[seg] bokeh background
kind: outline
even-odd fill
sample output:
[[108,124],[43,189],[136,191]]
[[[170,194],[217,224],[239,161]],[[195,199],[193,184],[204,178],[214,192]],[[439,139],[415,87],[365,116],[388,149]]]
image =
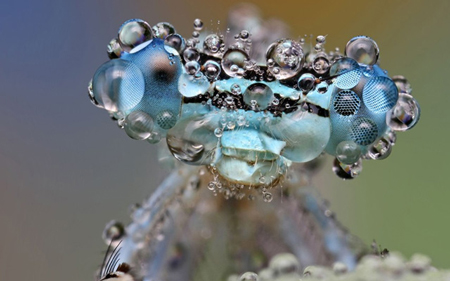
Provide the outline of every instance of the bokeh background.
[[[192,21],[198,17],[204,21],[207,28],[225,30],[227,9],[239,1],[153,1],[83,0],[73,1],[0,1],[0,263],[1,280],[91,280],[106,247],[101,239],[101,233],[106,223],[113,218],[128,223],[128,207],[151,193],[167,172],[158,165],[155,147],[143,142],[131,140],[109,120],[107,113],[92,106],[87,96],[87,83],[99,65],[107,60],[106,45],[115,35],[120,24],[129,18],[141,18],[152,24],[162,21],[170,21],[181,35],[189,36],[193,30]],[[402,74],[410,80],[414,95],[422,107],[421,122],[411,131],[399,134],[397,144],[387,160],[364,162],[363,175],[352,181],[340,181],[331,171],[331,158],[315,180],[325,198],[330,200],[338,218],[354,233],[369,243],[375,238],[383,247],[400,251],[409,257],[414,251],[430,255],[435,266],[450,268],[450,224],[449,120],[450,97],[449,92],[450,1],[437,1],[286,1],[256,1],[265,17],[278,17],[291,26],[293,38],[304,34],[327,35],[328,50],[337,46],[342,49],[350,38],[357,35],[368,35],[376,40],[381,50],[380,63],[392,75]]]

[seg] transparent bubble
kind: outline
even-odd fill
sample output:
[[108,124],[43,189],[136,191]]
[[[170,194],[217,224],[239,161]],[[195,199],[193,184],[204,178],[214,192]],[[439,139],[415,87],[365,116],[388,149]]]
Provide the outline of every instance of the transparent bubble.
[[198,31],[200,31],[203,27],[203,21],[202,23],[201,19],[198,19],[198,18],[194,20],[194,29]]
[[94,98],[98,105],[99,106],[111,112],[124,111],[132,108],[140,102],[144,94],[145,86],[144,76],[138,67],[133,63],[120,59],[115,59],[107,62],[101,66],[94,75],[92,85],[92,90]]
[[132,138],[138,140],[143,140],[148,138],[152,132],[154,123],[152,117],[146,113],[142,111],[134,111],[126,116],[124,124],[124,128],[126,133]]
[[275,276],[280,276],[291,273],[298,273],[300,269],[300,265],[297,259],[293,254],[287,253],[281,253],[283,254],[278,254],[272,258],[269,264],[269,268],[272,269],[273,272]]
[[273,196],[272,193],[268,192],[264,192],[263,194],[263,198],[264,202],[267,202],[268,203],[272,201],[273,200]]
[[191,61],[198,61],[200,57],[200,54],[196,48],[190,47],[191,48],[186,48],[183,53],[183,57],[186,62]]
[[313,68],[313,69],[316,73],[320,75],[324,74],[328,71],[330,67],[330,63],[325,53],[320,53],[315,56],[315,57],[312,64]]
[[169,135],[167,138],[167,144],[171,153],[176,159],[185,163],[190,163],[200,161],[203,157],[205,150],[203,145],[195,143],[191,141],[186,140]]
[[272,102],[274,98],[273,92],[270,87],[265,84],[261,83],[253,83],[248,87],[244,93],[243,98],[245,103],[249,105],[255,106],[256,104],[258,105],[260,110],[263,110],[267,108]]
[[204,41],[204,53],[211,56],[217,56],[220,54],[218,54],[223,43],[223,40],[216,34],[211,34],[207,36]]
[[316,43],[321,44],[325,44],[326,41],[326,37],[322,35],[318,35],[320,36],[317,36],[316,41]]
[[188,61],[185,65],[186,72],[190,75],[195,75],[200,69],[200,64],[196,61]]
[[237,95],[241,94],[241,89],[239,85],[240,84],[235,83],[231,86],[231,90],[230,88],[232,94]]
[[341,163],[340,162],[337,158],[334,159],[332,171],[339,177],[345,180],[348,179],[352,179],[356,177],[361,173],[362,169],[362,163],[361,159],[357,162],[353,164],[349,165]]
[[396,131],[404,131],[408,130],[412,128],[416,125],[419,120],[420,116],[420,107],[416,100],[414,99],[412,95],[404,93],[400,93],[397,103],[394,108],[389,111],[386,116],[386,121],[388,126],[392,129]]
[[166,110],[161,112],[156,116],[156,121],[159,126],[163,129],[165,129],[167,130],[171,128],[176,124],[177,120],[177,116],[172,113],[171,111]]
[[407,79],[404,76],[398,75],[397,76],[393,76],[392,79],[397,87],[399,93],[404,93],[411,94],[412,88],[411,90],[411,86]]
[[308,92],[314,89],[316,81],[316,77],[313,75],[309,73],[305,73],[299,78],[298,82],[298,86],[300,90],[304,92]]
[[353,38],[347,43],[344,54],[349,57],[355,60],[359,63],[367,65],[373,65],[377,62],[379,54],[379,49],[375,41],[369,37],[365,36],[358,36]]
[[175,34],[176,32],[176,31],[172,24],[171,24],[167,22],[159,22],[161,23],[157,23],[152,29],[155,36],[155,37],[159,38],[164,39],[167,37],[171,34]]
[[102,234],[102,237],[106,244],[109,245],[115,242],[117,242],[121,240],[125,235],[125,229],[122,223],[113,220],[108,223],[105,228]]
[[221,68],[219,64],[215,61],[211,60],[207,60],[203,66],[204,68],[204,73],[207,78],[211,81],[213,81],[217,79],[220,74],[221,70]]
[[241,50],[237,49],[229,49],[224,55],[221,63],[223,71],[229,76],[232,77],[238,76],[239,72],[239,69],[243,69],[245,66],[245,62],[249,60],[249,57],[247,53]]
[[342,163],[350,165],[355,163],[360,159],[361,155],[361,150],[359,145],[352,141],[342,141],[337,145],[336,150],[336,158]]
[[219,138],[222,137],[223,133],[223,129],[221,128],[216,128],[214,131],[215,136]]
[[165,44],[173,48],[179,53],[185,48],[185,41],[183,37],[181,35],[177,34],[169,34],[165,39]]
[[111,40],[107,46],[107,53],[109,58],[112,59],[120,58],[122,51],[123,51],[121,46],[117,39],[116,40],[115,38]]
[[[303,52],[302,48],[300,44],[292,40],[286,39],[282,39],[272,44],[268,49],[266,55],[266,59],[269,69],[276,78],[281,80],[289,78],[294,76],[302,69],[303,63]],[[273,66],[269,66],[269,60],[273,60]]]
[[122,24],[123,25],[119,28],[118,35],[118,40],[124,51],[128,51],[139,45],[144,42],[151,40],[153,37],[152,29],[148,23],[140,19],[131,19]]
[[367,156],[375,160],[381,160],[386,158],[391,154],[392,148],[391,142],[387,139],[383,137],[382,137],[376,141],[372,144],[368,150]]
[[252,272],[247,272],[243,274],[242,274],[239,280],[240,281],[259,281],[259,278],[257,274]]
[[242,30],[239,35],[240,38],[243,39],[248,39],[250,35],[249,31],[246,30]]

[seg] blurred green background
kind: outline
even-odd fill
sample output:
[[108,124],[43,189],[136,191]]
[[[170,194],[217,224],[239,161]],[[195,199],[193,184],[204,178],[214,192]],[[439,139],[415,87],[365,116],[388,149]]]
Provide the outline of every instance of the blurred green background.
[[[181,35],[189,36],[193,30],[192,23],[195,18],[201,18],[206,26],[216,28],[217,20],[221,21],[220,29],[226,30],[225,20],[228,8],[239,1],[148,1],[88,0],[70,1],[0,1],[0,110],[2,118],[0,123],[0,275],[2,280],[91,280],[105,249],[101,236],[104,225],[112,218],[128,223],[128,206],[149,195],[167,173],[158,166],[155,147],[145,143],[131,140],[111,121],[105,112],[91,105],[86,92],[87,83],[99,65],[107,60],[105,45],[115,36],[120,24],[129,18],[141,18],[152,24],[162,21],[170,21]],[[381,50],[380,60],[382,68],[387,69],[391,76],[401,74],[408,78],[422,109],[422,120],[412,131],[398,134],[398,141],[390,157],[386,160],[365,162],[362,176],[352,181],[340,181],[331,171],[331,158],[314,182],[326,199],[330,200],[338,218],[354,233],[369,243],[374,239],[384,247],[400,251],[409,257],[414,251],[430,255],[435,266],[450,268],[450,228],[448,216],[450,212],[450,181],[448,140],[450,136],[448,111],[450,99],[448,89],[450,1],[297,1],[256,1],[265,17],[278,17],[289,25],[294,38],[302,34],[327,35],[328,50],[337,46],[342,49],[349,39],[357,35],[368,35],[376,40]]]

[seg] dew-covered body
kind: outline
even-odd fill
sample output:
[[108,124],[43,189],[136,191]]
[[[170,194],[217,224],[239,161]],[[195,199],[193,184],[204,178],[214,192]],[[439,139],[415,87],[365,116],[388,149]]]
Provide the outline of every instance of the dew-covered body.
[[[336,156],[333,170],[340,178],[351,179],[360,174],[362,159],[383,159],[389,156],[396,139],[395,132],[412,128],[419,118],[420,109],[405,78],[400,76],[390,78],[378,64],[379,49],[370,37],[359,36],[349,40],[344,55],[337,52],[324,52],[325,36],[318,36],[314,48],[305,46],[305,40],[280,39],[268,46],[266,54],[252,49],[273,36],[260,27],[253,35],[248,30],[242,30],[233,38],[219,34],[200,34],[203,25],[199,19],[195,20],[193,37],[186,40],[168,23],[159,23],[152,28],[141,19],[126,21],[120,29],[118,37],[110,42],[108,52],[111,59],[98,69],[89,87],[89,95],[94,104],[107,110],[131,138],[155,143],[165,140],[168,150],[180,163],[153,195],[134,211],[133,220],[121,237],[122,241],[121,261],[131,264],[139,272],[132,278],[148,280],[211,280],[200,276],[211,270],[213,262],[223,264],[222,271],[216,269],[218,280],[232,271],[261,268],[275,253],[292,252],[297,257],[302,267],[313,264],[331,264],[339,260],[351,269],[364,248],[337,223],[328,208],[303,179],[311,173],[306,167],[324,154]],[[265,203],[252,201],[260,195]],[[305,163],[300,170],[291,169]]]

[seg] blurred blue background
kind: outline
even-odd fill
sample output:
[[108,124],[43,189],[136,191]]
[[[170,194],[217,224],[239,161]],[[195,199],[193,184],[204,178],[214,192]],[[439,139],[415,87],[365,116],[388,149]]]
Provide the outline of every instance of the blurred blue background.
[[[149,195],[167,173],[157,165],[155,146],[132,140],[111,121],[105,111],[95,108],[88,99],[86,86],[95,71],[106,59],[106,44],[114,37],[120,24],[129,18],[141,18],[152,24],[162,21],[170,21],[181,35],[188,36],[193,32],[192,21],[200,17],[208,28],[226,30],[227,9],[239,1],[146,1],[88,0],[70,1],[0,1],[0,4],[0,173],[0,274],[2,280],[92,280],[106,247],[101,239],[101,232],[110,218],[128,222],[128,206]],[[430,255],[435,266],[449,268],[450,228],[448,217],[450,212],[449,157],[448,140],[450,136],[448,110],[450,100],[448,88],[450,1],[334,1],[327,5],[325,1],[298,1],[256,1],[264,16],[282,18],[290,27],[294,38],[304,34],[327,35],[327,48],[343,48],[348,40],[357,35],[368,35],[376,40],[381,50],[380,63],[392,75],[402,74],[410,80],[414,95],[422,106],[422,117],[418,126],[411,131],[399,134],[392,154],[387,160],[364,162],[364,171],[360,177],[350,182],[342,182],[331,173],[331,158],[315,181],[325,198],[329,199],[340,220],[354,233],[369,243],[375,238],[379,244],[392,250],[398,250],[409,256],[416,251]]]

